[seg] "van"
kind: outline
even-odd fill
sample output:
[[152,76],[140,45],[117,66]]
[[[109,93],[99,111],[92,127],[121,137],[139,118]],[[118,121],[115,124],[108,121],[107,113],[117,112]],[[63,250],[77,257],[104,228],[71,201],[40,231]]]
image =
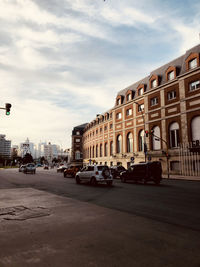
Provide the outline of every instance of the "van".
[[142,182],[145,184],[150,181],[152,181],[156,184],[158,185],[162,179],[162,169],[161,162],[157,161],[153,161],[155,162],[150,162],[144,163],[134,164],[129,167],[128,170],[120,173],[120,178],[122,182],[126,182],[128,180],[132,180],[135,182],[141,181]]

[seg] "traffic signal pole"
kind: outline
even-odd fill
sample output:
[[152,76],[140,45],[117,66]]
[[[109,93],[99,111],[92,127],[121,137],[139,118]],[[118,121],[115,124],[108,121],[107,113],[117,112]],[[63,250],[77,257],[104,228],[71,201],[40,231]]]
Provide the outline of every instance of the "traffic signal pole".
[[6,115],[10,115],[10,110],[12,105],[10,103],[6,103],[5,106],[5,108],[1,107],[0,108],[1,109],[6,110]]

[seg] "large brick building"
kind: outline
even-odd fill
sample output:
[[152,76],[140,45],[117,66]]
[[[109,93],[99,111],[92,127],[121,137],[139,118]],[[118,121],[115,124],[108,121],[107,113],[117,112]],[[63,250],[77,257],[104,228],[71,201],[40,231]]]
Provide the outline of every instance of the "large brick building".
[[[92,161],[105,164],[112,165],[121,164],[125,167],[129,166],[134,157],[135,163],[148,160],[161,160],[165,173],[167,170],[167,153],[169,156],[169,165],[171,173],[179,173],[190,168],[190,175],[196,175],[200,169],[199,155],[200,147],[199,143],[200,137],[200,45],[189,50],[183,55],[159,68],[151,72],[149,76],[120,91],[117,95],[114,107],[102,114],[98,115],[89,123],[85,124],[82,137],[83,163],[87,164]],[[189,161],[191,161],[191,166],[187,166]]]

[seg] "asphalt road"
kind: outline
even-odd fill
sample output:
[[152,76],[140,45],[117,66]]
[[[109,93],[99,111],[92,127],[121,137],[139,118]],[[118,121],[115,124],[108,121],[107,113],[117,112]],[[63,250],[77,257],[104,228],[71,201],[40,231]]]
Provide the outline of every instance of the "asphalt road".
[[0,170],[0,189],[28,187],[46,191],[54,194],[79,200],[85,202],[89,202],[96,205],[120,211],[161,222],[180,227],[186,230],[200,231],[200,182],[190,181],[171,180],[164,179],[159,186],[150,183],[146,185],[130,183],[123,184],[118,180],[114,180],[114,183],[112,187],[108,187],[105,185],[98,185],[96,188],[87,184],[76,185],[74,178],[64,178],[62,173],[57,173],[56,169],[52,170],[43,170],[42,168],[38,168],[35,175],[18,172],[18,169]]

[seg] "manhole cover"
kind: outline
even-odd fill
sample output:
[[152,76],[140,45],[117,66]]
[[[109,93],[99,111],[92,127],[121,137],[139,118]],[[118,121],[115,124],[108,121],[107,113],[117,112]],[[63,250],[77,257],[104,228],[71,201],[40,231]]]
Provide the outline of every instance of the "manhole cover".
[[46,208],[42,207],[33,207],[29,208],[24,206],[16,206],[12,207],[0,208],[0,219],[9,220],[25,220],[33,218],[41,217],[50,215],[50,211]]

